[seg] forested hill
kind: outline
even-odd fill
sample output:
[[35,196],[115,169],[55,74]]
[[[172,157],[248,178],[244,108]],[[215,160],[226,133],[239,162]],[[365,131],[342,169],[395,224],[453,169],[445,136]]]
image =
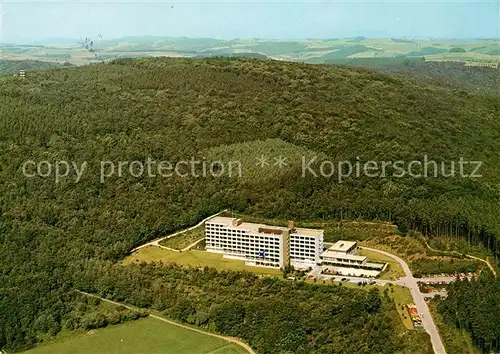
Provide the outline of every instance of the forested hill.
[[34,60],[0,60],[0,74],[8,74],[17,73],[21,70],[38,70],[55,68],[68,67],[73,66],[72,64],[68,63],[61,64],[59,63],[50,62]]
[[497,95],[500,93],[500,68],[468,65],[464,62],[450,61],[426,61],[424,57],[416,58],[368,58],[346,59],[330,62],[339,65],[346,65],[352,67],[363,67],[385,73],[408,76],[420,81],[426,82],[430,84],[446,87],[458,90],[466,90]]
[[[265,216],[295,219],[379,219],[395,221],[402,230],[411,228],[433,235],[446,234],[461,235],[473,242],[482,242],[496,251],[500,230],[500,124],[498,120],[500,101],[494,96],[460,92],[366,70],[263,60],[220,58],[196,60],[159,58],[121,60],[92,66],[32,72],[26,79],[0,75],[0,347],[17,348],[37,341],[39,328],[31,325],[36,321],[56,332],[66,323],[68,310],[66,301],[79,273],[92,280],[110,268],[103,262],[120,260],[133,247],[149,239],[197,221],[224,208]],[[403,161],[422,160],[425,155],[438,162],[448,161],[483,161],[480,178],[438,177],[368,177],[352,175],[339,181],[337,174],[327,177],[302,176],[301,156],[318,157],[311,168],[318,173],[320,161]],[[241,177],[134,176],[127,172],[100,180],[100,161],[179,161],[192,159],[239,160],[245,168]],[[22,165],[28,160],[53,162],[65,160],[87,168],[77,183],[74,171],[56,183],[54,176],[29,178],[22,175]],[[287,166],[281,170],[272,164],[278,156],[287,157]],[[268,156],[267,171],[256,166],[256,157]],[[345,346],[338,351],[359,352]],[[472,173],[473,168],[466,165],[464,173]]]
[[443,302],[439,304],[439,310],[443,314],[445,319],[462,330],[464,329],[469,332],[474,343],[484,353],[494,353],[499,352],[500,348],[500,279],[485,279],[474,281],[458,281],[448,288],[448,296]]

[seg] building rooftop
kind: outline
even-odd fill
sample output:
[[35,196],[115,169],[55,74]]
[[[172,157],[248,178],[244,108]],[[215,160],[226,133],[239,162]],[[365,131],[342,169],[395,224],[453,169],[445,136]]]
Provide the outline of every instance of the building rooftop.
[[226,225],[231,225],[233,221],[235,218],[230,217],[216,216],[206,221],[209,222],[218,223]]
[[312,236],[316,237],[319,236],[323,236],[323,230],[317,229],[301,228],[295,227],[293,232],[290,234],[295,234],[307,236]]
[[367,257],[363,256],[353,255],[340,252],[333,251],[329,249],[321,253],[321,257],[335,258],[339,259],[350,260],[359,261],[363,261],[367,260]]
[[338,252],[346,252],[350,249],[357,244],[356,242],[339,240],[335,244],[328,248],[330,249],[327,250]]
[[[272,234],[279,235],[286,231],[291,230],[287,227],[273,226],[269,225],[254,223],[242,222],[237,218],[217,216],[208,220],[207,222],[212,223],[217,223],[235,229],[239,229],[248,231],[252,233],[268,234]],[[307,236],[323,236],[323,230],[302,228],[294,228],[294,231],[290,234],[297,234]]]
[[207,221],[208,222],[221,224],[227,227],[230,227],[234,229],[239,229],[251,232],[251,233],[272,234],[278,235],[289,229],[285,227],[273,226],[262,224],[243,222],[236,218],[217,216]]

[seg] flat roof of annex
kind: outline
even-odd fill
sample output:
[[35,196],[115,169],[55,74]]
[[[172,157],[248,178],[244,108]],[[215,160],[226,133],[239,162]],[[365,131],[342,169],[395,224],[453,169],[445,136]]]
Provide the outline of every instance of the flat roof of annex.
[[310,236],[316,237],[323,236],[323,230],[315,229],[302,228],[294,227],[292,228],[277,226],[255,223],[243,222],[239,219],[230,217],[217,216],[208,220],[207,223],[212,224],[218,224],[233,229],[238,229],[247,231],[251,233],[263,234],[267,235],[271,234],[280,235],[284,232],[291,231],[289,235]]
[[329,251],[338,252],[346,252],[352,248],[352,247],[356,246],[357,242],[356,242],[340,240],[338,241],[328,249]]

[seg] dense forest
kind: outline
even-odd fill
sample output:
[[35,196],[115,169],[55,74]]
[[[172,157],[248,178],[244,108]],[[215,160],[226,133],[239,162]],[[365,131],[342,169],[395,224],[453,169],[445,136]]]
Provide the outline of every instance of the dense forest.
[[57,68],[66,67],[70,67],[74,65],[67,63],[62,64],[60,63],[50,62],[34,60],[0,60],[0,74],[13,74],[17,73],[21,70],[36,70]]
[[425,80],[430,83],[459,90],[467,90],[499,95],[500,89],[500,72],[499,68],[486,67],[467,65],[463,62],[445,61],[425,61],[419,63],[378,69],[381,72],[414,77],[416,79]]
[[363,58],[336,60],[329,61],[330,64],[344,65],[351,67],[358,67],[367,68],[392,75],[405,76],[431,84],[458,90],[467,90],[475,92],[480,92],[492,94],[498,94],[500,91],[500,69],[489,67],[468,65],[464,62],[452,61],[426,61],[424,57],[413,57],[399,56],[401,57],[383,58]]
[[[37,343],[41,335],[32,324],[50,315],[52,321],[62,327],[78,302],[71,290],[86,278],[85,288],[107,295],[115,280],[90,275],[108,270],[108,263],[122,259],[133,247],[155,237],[189,225],[225,208],[262,217],[304,220],[313,219],[375,219],[395,222],[402,231],[414,229],[429,235],[453,235],[490,248],[498,255],[500,228],[500,128],[498,117],[500,101],[496,96],[450,89],[361,69],[262,60],[222,58],[196,60],[159,58],[155,59],[126,59],[91,66],[28,72],[25,80],[10,76],[0,76],[0,346],[12,351]],[[424,155],[436,161],[483,161],[480,178],[444,177],[417,178],[388,176],[375,178],[351,175],[339,181],[337,177],[303,177],[300,156],[317,156],[319,161],[402,161],[421,160]],[[245,168],[241,176],[136,176],[126,169],[121,178],[116,172],[103,180],[100,174],[101,161],[180,161],[193,159],[240,160]],[[55,162],[65,160],[87,168],[78,180],[72,164],[69,174],[57,180],[53,176],[23,177],[23,166],[27,160]],[[370,323],[383,339],[385,306],[372,316],[366,308],[356,305],[360,315],[359,329]],[[144,269],[146,289],[155,278],[152,287],[169,287],[173,282],[157,278],[157,270]],[[294,302],[293,291],[273,295],[301,313],[308,303]],[[316,321],[290,342],[299,343],[319,332]],[[138,283],[120,287],[120,296],[140,305],[132,296]],[[386,352],[394,342],[366,344],[366,352]],[[257,157],[267,155],[271,162],[265,171],[254,165]],[[280,170],[271,163],[278,154],[288,158],[288,165]],[[250,335],[243,337],[262,348],[268,348]],[[256,304],[242,299],[239,305],[247,310]],[[361,303],[363,295],[341,294]],[[195,304],[196,310],[205,311],[207,306]],[[124,274],[139,271],[122,267]],[[348,334],[345,340],[361,344]],[[119,278],[116,269],[109,269],[110,274]],[[227,334],[225,327],[214,328]],[[46,164],[41,170],[47,176]]]
[[175,265],[151,264],[135,265],[125,268],[119,265],[109,265],[103,268],[101,264],[95,264],[75,273],[79,279],[76,284],[79,288],[140,306],[162,311],[171,318],[230,336],[243,338],[259,353],[389,353],[393,352],[408,353],[431,353],[432,349],[424,333],[405,333],[395,311],[394,304],[386,291],[382,293],[377,289],[366,291],[338,286],[327,286],[285,281],[279,278],[260,277],[249,272],[220,272],[211,268],[183,268]]
[[476,281],[468,281],[466,280],[458,281],[451,285],[449,289],[448,297],[439,304],[438,309],[444,316],[445,320],[453,324],[458,328],[467,330],[471,335],[472,339],[478,348],[485,353],[493,353],[500,352],[500,280],[494,279],[483,278]]

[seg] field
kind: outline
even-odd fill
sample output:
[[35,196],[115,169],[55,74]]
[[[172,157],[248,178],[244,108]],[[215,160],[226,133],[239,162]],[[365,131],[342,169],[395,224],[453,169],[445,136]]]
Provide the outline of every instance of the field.
[[150,317],[144,319],[83,333],[62,335],[55,340],[25,352],[25,354],[144,354],[177,354],[181,353],[200,354],[204,353],[223,354],[241,354],[246,352],[243,348],[223,340],[172,325]]
[[413,40],[382,38],[354,38],[323,40],[316,39],[289,41],[254,39],[250,40],[246,39],[225,40],[186,38],[148,37],[135,37],[93,41],[96,56],[80,44],[70,43],[47,44],[43,46],[17,45],[6,45],[2,47],[4,59],[25,60],[29,59],[63,63],[68,62],[77,65],[117,58],[171,56],[172,57],[206,57],[239,55],[297,61],[316,63],[324,63],[328,61],[351,59],[373,59],[377,60],[387,58],[406,57],[410,58],[423,57],[427,60],[440,61],[466,61],[496,63],[500,62],[497,40]]
[[277,269],[258,267],[246,266],[243,261],[222,258],[224,257],[220,254],[212,253],[197,250],[193,250],[182,252],[176,252],[167,250],[154,246],[150,246],[138,250],[124,260],[123,264],[129,264],[135,262],[139,262],[143,261],[148,262],[154,261],[156,262],[161,261],[165,263],[172,262],[182,265],[200,267],[207,266],[215,268],[219,270],[244,270],[253,272],[259,274],[266,275],[281,276],[281,271]]
[[405,287],[397,286],[391,286],[389,292],[390,296],[394,299],[397,311],[401,318],[405,327],[409,329],[413,329],[414,327],[411,319],[406,308],[407,303],[413,303],[413,299],[409,289]]

